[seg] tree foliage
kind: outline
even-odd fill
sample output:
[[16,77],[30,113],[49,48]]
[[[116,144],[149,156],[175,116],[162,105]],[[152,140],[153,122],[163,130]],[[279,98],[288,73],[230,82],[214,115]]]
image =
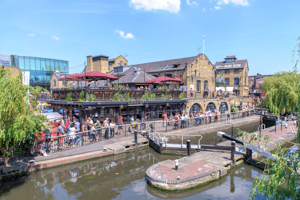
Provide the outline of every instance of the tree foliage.
[[147,92],[148,91],[144,91],[144,95],[142,96],[141,100],[150,100],[149,96]]
[[149,100],[155,100],[156,98],[156,97],[155,93],[152,92],[149,96]]
[[278,114],[281,112],[295,112],[297,106],[299,102],[299,81],[298,81],[300,77],[296,70],[289,72],[283,72],[277,73],[273,76],[265,78],[262,87],[265,92],[266,99],[263,102],[263,106],[270,108],[271,112]]
[[[12,146],[19,146],[26,143],[30,139],[32,139],[31,133],[40,133],[46,125],[44,116],[39,114],[33,114],[38,109],[30,109],[30,102],[32,106],[36,103],[35,95],[43,89],[39,88],[41,87],[35,88],[28,86],[23,86],[22,81],[22,77],[21,72],[16,78],[12,78],[10,71],[1,68],[0,71],[0,143],[7,149]],[[31,95],[27,94],[29,90]]]
[[231,112],[235,113],[238,112],[237,104],[236,100],[235,102],[231,104]]
[[166,100],[165,95],[163,92],[161,95],[161,100]]
[[179,95],[179,99],[183,99],[184,97],[184,92],[181,92]]

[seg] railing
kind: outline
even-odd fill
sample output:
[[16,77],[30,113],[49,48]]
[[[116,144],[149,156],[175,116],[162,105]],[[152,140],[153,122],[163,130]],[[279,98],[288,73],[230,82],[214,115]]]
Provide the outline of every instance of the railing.
[[[183,92],[183,98],[187,97],[186,96],[186,91],[174,90],[150,90],[152,91],[145,90],[119,90],[120,94],[119,96],[120,100],[125,100],[125,94],[128,93],[130,98],[133,99],[141,99],[145,92],[146,91],[148,94],[153,93],[155,94],[155,99],[161,99],[161,95],[163,94],[165,95],[165,99],[179,99],[180,93]],[[53,89],[52,92],[52,96],[54,100],[65,100],[66,98],[67,93],[71,92],[73,101],[75,101],[79,100],[79,96],[81,92],[81,91],[85,91],[85,90],[86,89],[68,89],[70,90],[62,89]],[[90,94],[91,93],[95,94],[96,100],[102,100],[107,101],[112,100],[117,90],[108,88],[99,88],[97,89],[88,89],[86,90]]]

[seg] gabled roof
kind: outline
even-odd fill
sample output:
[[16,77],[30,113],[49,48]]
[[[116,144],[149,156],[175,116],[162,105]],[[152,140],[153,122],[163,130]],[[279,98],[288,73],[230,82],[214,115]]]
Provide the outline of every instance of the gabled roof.
[[248,59],[244,59],[242,60],[236,60],[233,62],[217,61],[214,66],[217,70],[226,69],[239,69],[243,68],[242,69],[246,66],[247,60]]
[[137,72],[139,73],[135,75],[134,72],[135,71],[133,71],[129,73],[118,80],[113,81],[112,83],[115,84],[119,83],[122,84],[126,84],[135,83],[133,84],[141,83],[145,83],[145,81],[150,80],[155,78],[157,78],[147,73],[144,73],[144,71]]
[[[196,59],[198,55],[197,56],[182,58],[169,60],[153,62],[140,64],[132,65],[128,65],[129,69],[122,73],[119,73],[119,75],[124,75],[130,73],[134,71],[134,68],[140,68],[143,72],[145,71],[146,73],[155,72],[171,71],[184,70],[186,65],[192,62]],[[110,75],[117,75],[117,73],[113,73]]]

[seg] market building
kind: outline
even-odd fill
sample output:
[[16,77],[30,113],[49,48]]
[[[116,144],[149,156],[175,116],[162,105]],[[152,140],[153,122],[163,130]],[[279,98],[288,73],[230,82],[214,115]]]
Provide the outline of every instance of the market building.
[[220,90],[232,93],[235,93],[236,95],[247,96],[249,95],[248,80],[248,74],[249,70],[248,63],[247,59],[238,60],[236,59],[235,55],[226,56],[226,57],[224,61],[217,61],[214,66],[216,70],[216,91]]

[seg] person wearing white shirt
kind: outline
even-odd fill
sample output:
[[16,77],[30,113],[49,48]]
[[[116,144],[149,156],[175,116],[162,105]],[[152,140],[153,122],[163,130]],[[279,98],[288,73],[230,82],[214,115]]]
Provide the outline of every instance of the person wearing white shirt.
[[75,137],[76,129],[73,123],[72,123],[70,128],[69,129],[70,132],[69,135],[70,144],[73,145],[74,145]]
[[113,138],[114,138],[115,130],[114,131],[115,127],[115,123],[113,121],[112,119],[109,125],[110,127],[110,137]]

